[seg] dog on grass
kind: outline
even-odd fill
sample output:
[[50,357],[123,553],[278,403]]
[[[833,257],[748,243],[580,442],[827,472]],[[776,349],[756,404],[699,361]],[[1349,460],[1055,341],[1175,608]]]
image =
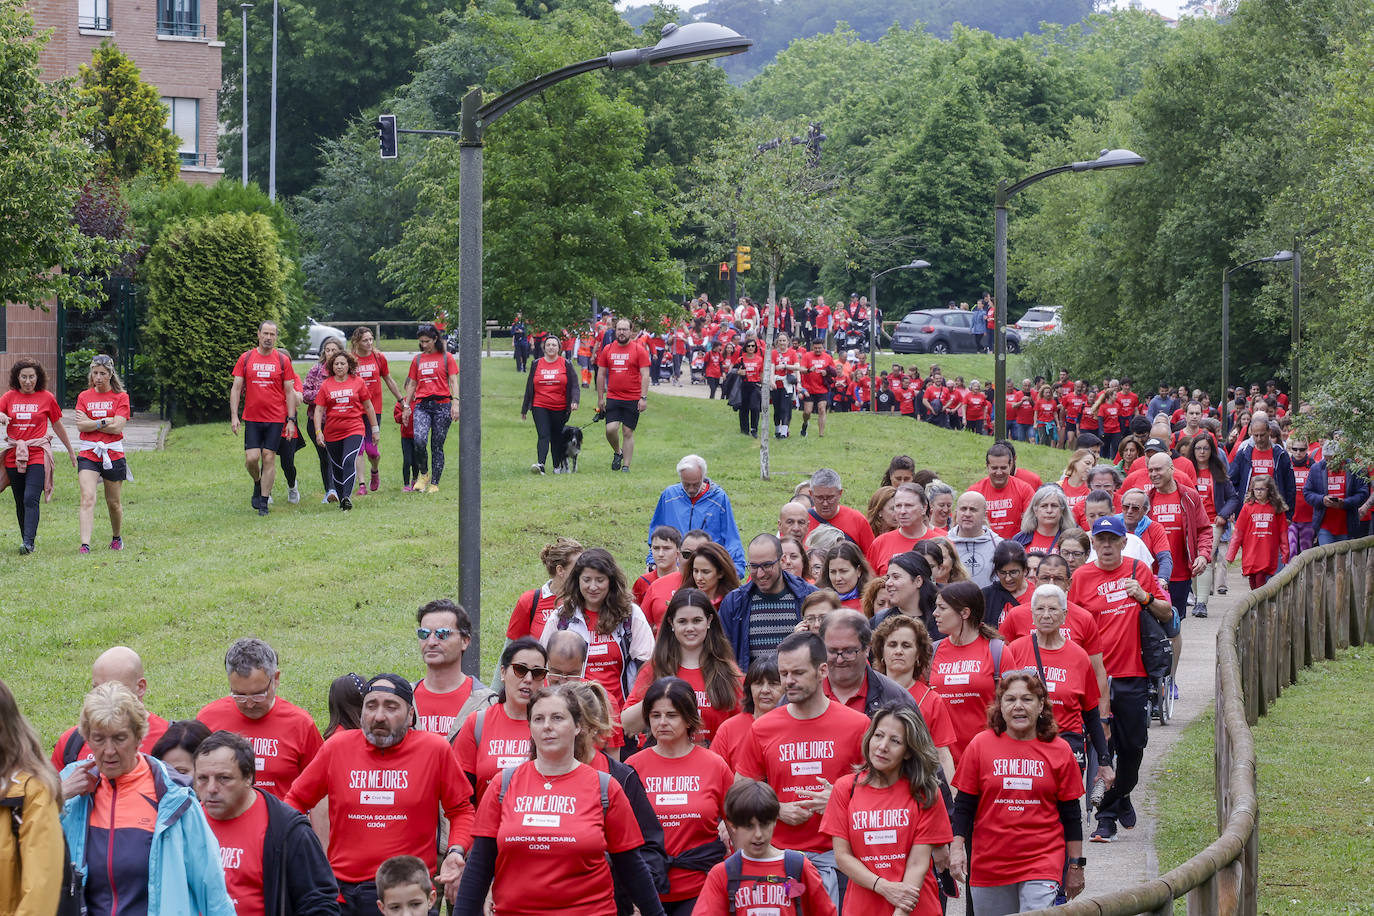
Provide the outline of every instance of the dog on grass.
[[565,426],[562,433],[565,458],[561,468],[566,473],[573,473],[577,472],[578,457],[582,448],[583,438],[583,432],[581,428],[570,426]]

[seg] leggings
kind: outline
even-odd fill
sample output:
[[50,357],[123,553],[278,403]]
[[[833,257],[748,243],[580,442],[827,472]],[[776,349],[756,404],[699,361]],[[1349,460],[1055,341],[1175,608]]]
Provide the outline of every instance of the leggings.
[[402,436],[401,441],[403,485],[410,485],[416,477],[415,458],[415,442],[413,437]]
[[970,420],[966,421],[966,428],[973,433],[977,435],[982,435],[984,431],[984,420],[980,419],[975,420]]
[[15,503],[17,520],[20,528],[22,543],[30,547],[35,543],[36,532],[40,518],[40,501],[46,478],[46,468],[40,454],[36,451],[32,453],[40,460],[31,461],[24,472],[20,472],[14,467],[6,468]]
[[1251,590],[1255,590],[1261,587],[1269,581],[1273,574],[1272,572],[1261,572],[1259,573],[1248,574],[1249,583]]
[[793,409],[793,395],[782,388],[774,388],[770,394],[773,410],[773,417],[775,426],[784,427],[789,425]]
[[741,387],[741,393],[739,413],[739,424],[741,433],[757,433],[760,419],[760,383],[747,381],[742,378],[738,383]]
[[715,377],[707,376],[706,379],[708,385],[709,391],[708,399],[715,399],[721,380],[719,377]]
[[[445,466],[444,445],[451,422],[450,404],[447,400],[441,401],[424,399],[415,402],[414,415],[415,464],[421,475],[432,467],[431,484],[438,484]],[[425,453],[428,444],[429,456]]]
[[331,481],[330,460],[326,447],[319,445],[317,437],[320,431],[317,427],[313,407],[310,411],[309,429],[310,439],[316,448],[322,484],[326,492],[331,489]]
[[559,411],[533,406],[531,412],[538,437],[537,444],[538,463],[542,468],[545,464],[551,447],[553,466],[558,467],[565,461],[563,433],[570,412],[566,410]]
[[295,487],[297,480],[297,472],[295,460],[295,452],[302,447],[298,423],[295,425],[296,437],[288,439],[283,435],[278,461],[288,487]]
[[329,487],[341,497],[351,496],[356,478],[356,460],[362,444],[362,436],[358,433],[336,441],[325,441],[331,469],[331,481]]

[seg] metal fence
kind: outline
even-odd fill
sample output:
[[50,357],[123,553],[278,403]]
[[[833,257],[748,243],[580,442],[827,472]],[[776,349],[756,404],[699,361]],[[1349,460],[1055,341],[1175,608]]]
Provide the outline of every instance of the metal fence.
[[1362,645],[1374,638],[1374,536],[1308,549],[1263,587],[1253,592],[1227,614],[1217,635],[1216,699],[1216,788],[1219,838],[1187,861],[1152,881],[1116,892],[1078,899],[1065,906],[1034,912],[1039,916],[1136,916],[1174,913],[1174,901],[1186,895],[1189,916],[1256,916],[1258,883],[1258,805],[1256,789],[1256,749],[1251,728],[1302,670],[1353,645]]

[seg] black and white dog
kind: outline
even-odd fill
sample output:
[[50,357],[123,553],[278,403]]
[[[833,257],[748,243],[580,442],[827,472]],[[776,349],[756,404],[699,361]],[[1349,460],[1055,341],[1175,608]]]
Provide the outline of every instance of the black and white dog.
[[564,473],[575,473],[577,469],[578,459],[583,443],[583,429],[573,426],[565,426],[562,433],[565,459],[561,467]]

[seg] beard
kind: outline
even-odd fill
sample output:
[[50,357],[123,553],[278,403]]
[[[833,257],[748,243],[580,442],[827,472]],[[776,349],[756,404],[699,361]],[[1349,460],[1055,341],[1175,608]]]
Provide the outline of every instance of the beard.
[[377,733],[372,728],[364,729],[365,740],[372,745],[380,749],[388,748],[400,743],[405,736],[409,729],[408,725],[403,725],[396,729],[383,733]]

